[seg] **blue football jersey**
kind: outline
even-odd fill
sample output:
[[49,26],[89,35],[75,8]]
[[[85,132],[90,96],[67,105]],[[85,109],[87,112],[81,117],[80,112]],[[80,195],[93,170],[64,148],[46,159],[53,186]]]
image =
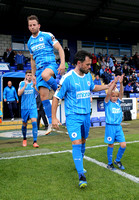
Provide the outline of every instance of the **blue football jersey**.
[[83,75],[85,76],[80,76],[73,70],[71,70],[61,78],[60,82],[60,86],[56,92],[55,95],[58,99],[62,99],[64,96],[65,104],[65,114],[66,116],[70,114],[87,114],[91,112],[90,103],[90,91],[92,91],[93,90],[95,86],[90,73],[86,74]]
[[42,32],[40,31],[37,37],[35,37],[31,36],[27,44],[29,50],[31,55],[33,55],[33,59],[34,59],[36,64],[36,68],[39,69],[40,67],[44,67],[45,64],[49,63],[56,62],[55,57],[53,50],[53,45],[58,42],[55,38],[53,34],[48,32]]
[[120,124],[122,121],[122,110],[120,104],[121,104],[121,100],[119,98],[116,103],[115,101],[115,103],[109,100],[109,101],[107,104],[104,100],[105,111],[106,121],[106,123],[111,124]]
[[[33,86],[33,82],[29,83],[28,83],[22,95],[21,96],[21,109],[33,109],[37,108],[36,104],[35,93],[35,88]],[[19,85],[19,89],[18,90],[22,89],[24,87],[25,83],[24,81],[21,81]]]

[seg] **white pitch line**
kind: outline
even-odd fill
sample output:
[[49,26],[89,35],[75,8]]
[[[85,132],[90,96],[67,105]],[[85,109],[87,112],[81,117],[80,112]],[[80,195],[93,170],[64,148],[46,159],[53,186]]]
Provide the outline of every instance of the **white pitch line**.
[[[117,169],[113,171],[111,171],[118,174],[129,179],[134,182],[139,183],[139,178],[131,175],[122,171],[121,171]],[[84,159],[85,159],[98,165],[107,169],[107,164],[106,164],[102,162],[100,162],[92,158],[85,156],[84,155]]]
[[[65,153],[69,152],[72,153],[72,150],[66,150],[62,151],[54,152],[43,153],[28,155],[19,156],[7,157],[1,157],[0,160],[6,160],[19,158],[23,158],[36,156],[49,155],[54,154]],[[121,171],[117,169],[114,171],[112,171],[120,175],[129,179],[134,182],[139,183],[139,178],[131,175],[127,173]],[[102,167],[107,168],[107,164],[100,162],[92,158],[85,156],[84,155],[84,159],[85,159],[94,163]],[[98,146],[86,147],[87,149],[92,148],[104,147],[108,145],[96,145]],[[129,142],[125,142],[130,144],[133,143],[138,143],[139,141],[133,141]],[[117,145],[120,143],[115,143],[115,145]]]
[[[72,150],[63,150],[65,151],[52,152],[42,153],[27,155],[19,156],[5,157],[1,157],[0,160],[6,160],[11,159],[22,158],[29,157],[38,156],[47,155],[54,154],[63,153],[70,152],[71,154]],[[96,146],[86,147],[86,149],[92,148],[96,148],[108,146],[106,145],[98,145]],[[139,141],[132,141],[130,142],[125,142],[128,143],[138,143]],[[119,143],[115,143],[115,145],[119,145]]]
[[0,160],[7,160],[19,158],[23,158],[37,156],[49,155],[54,154],[64,153],[71,152],[69,153],[73,152],[70,150],[66,150],[64,151],[52,152],[42,153],[27,155],[19,156],[5,157],[1,157]]
[[[86,149],[93,148],[105,147],[108,146],[107,144],[105,145],[98,145],[94,146],[86,147]],[[139,143],[139,140],[135,141],[126,142],[126,144],[137,143]],[[114,143],[114,145],[119,145],[119,143]]]

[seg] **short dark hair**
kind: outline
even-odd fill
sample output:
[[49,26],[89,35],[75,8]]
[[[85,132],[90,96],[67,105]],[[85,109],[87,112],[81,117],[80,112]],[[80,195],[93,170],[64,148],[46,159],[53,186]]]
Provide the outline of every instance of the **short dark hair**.
[[88,58],[92,59],[92,55],[88,52],[84,50],[81,50],[77,52],[74,57],[74,64],[77,64],[78,61],[84,62],[86,57],[90,57]]
[[36,20],[38,23],[39,25],[39,20],[37,16],[36,15],[32,15],[27,17],[27,21],[32,20]]
[[30,73],[32,73],[31,70],[26,70],[25,74]]

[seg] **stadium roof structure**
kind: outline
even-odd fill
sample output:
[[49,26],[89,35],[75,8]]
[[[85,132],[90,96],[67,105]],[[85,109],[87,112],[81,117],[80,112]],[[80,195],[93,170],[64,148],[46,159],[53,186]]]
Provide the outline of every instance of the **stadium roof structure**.
[[73,36],[73,35],[77,38],[89,38],[87,39],[102,38],[111,41],[119,41],[124,39],[130,42],[131,41],[138,42],[139,32],[139,0],[131,0],[74,0],[0,0],[0,21],[1,29],[0,33],[21,34],[29,34],[27,26],[27,16],[33,14],[38,15],[42,29],[40,30],[48,31],[58,35],[58,36],[63,38],[67,36]]

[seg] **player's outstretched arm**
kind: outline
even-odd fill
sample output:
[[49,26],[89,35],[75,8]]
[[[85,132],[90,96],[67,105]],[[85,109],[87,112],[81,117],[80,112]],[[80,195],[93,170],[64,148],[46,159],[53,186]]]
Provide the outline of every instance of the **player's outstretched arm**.
[[55,97],[53,97],[52,104],[52,127],[58,129],[59,129],[59,125],[62,125],[58,119],[57,120],[56,114],[58,105],[58,101],[60,101]]

